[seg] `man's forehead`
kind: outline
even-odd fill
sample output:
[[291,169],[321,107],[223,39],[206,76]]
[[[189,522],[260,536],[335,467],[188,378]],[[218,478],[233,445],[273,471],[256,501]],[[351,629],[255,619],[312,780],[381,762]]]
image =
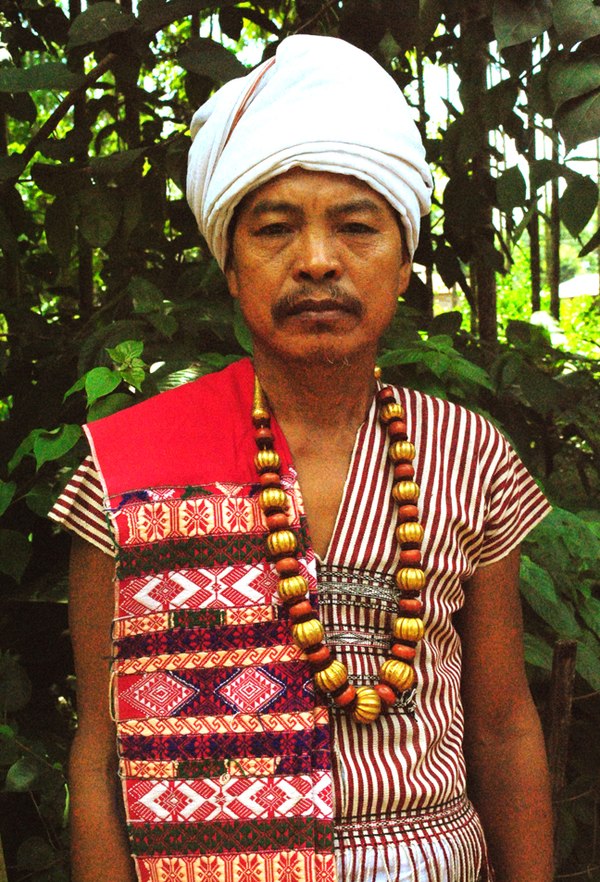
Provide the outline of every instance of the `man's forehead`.
[[309,170],[301,168],[294,168],[261,185],[244,197],[237,210],[247,213],[258,214],[270,211],[285,211],[302,210],[305,206],[319,204],[324,210],[328,209],[335,212],[352,211],[393,211],[386,199],[365,182],[349,175]]

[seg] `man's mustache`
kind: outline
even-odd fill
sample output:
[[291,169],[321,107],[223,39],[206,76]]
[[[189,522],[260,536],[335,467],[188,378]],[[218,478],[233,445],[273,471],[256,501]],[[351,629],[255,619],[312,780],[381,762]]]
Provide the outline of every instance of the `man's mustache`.
[[340,309],[359,318],[363,316],[364,308],[360,300],[347,292],[342,286],[332,282],[328,283],[303,284],[293,291],[282,296],[273,306],[271,311],[273,319],[277,322],[310,308],[316,304],[320,305],[324,308]]

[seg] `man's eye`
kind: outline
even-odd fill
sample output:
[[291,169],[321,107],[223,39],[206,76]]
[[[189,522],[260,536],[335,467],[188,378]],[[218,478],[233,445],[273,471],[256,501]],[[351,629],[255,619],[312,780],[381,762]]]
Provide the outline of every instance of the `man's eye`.
[[260,227],[256,230],[255,235],[265,237],[275,237],[287,234],[290,230],[289,224],[281,223],[271,223]]
[[373,227],[367,224],[359,222],[349,222],[342,225],[342,232],[353,234],[373,234],[377,231]]

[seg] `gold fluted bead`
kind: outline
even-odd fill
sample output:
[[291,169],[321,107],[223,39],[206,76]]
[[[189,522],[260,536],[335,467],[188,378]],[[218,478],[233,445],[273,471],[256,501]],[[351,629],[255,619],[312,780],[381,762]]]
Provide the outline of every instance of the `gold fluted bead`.
[[285,511],[289,506],[289,501],[286,492],[280,488],[272,487],[267,487],[260,492],[259,497],[259,503],[264,513],[271,511]]
[[410,461],[414,460],[416,453],[415,446],[409,441],[396,441],[390,445],[389,454],[390,459],[395,463],[403,460]]
[[296,551],[297,545],[296,537],[292,531],[288,530],[278,530],[267,536],[267,542],[270,553],[274,556],[287,555],[292,554]]
[[400,544],[411,543],[421,543],[424,536],[424,530],[421,524],[416,522],[404,522],[406,523],[399,524],[396,529],[396,539]]
[[393,634],[396,639],[412,642],[418,642],[424,637],[424,624],[421,618],[405,617],[400,616],[396,620],[393,627]]
[[302,576],[297,575],[295,576],[281,578],[278,583],[278,594],[281,600],[285,602],[305,597],[308,589],[308,585],[306,579]]
[[404,691],[413,685],[415,678],[415,673],[413,668],[409,665],[397,659],[387,659],[383,664],[379,672],[379,679],[390,685],[399,691]]
[[426,582],[425,574],[422,570],[415,567],[402,567],[396,572],[395,579],[397,586],[401,589],[408,591],[419,591],[425,586]]
[[404,415],[404,411],[402,405],[396,402],[392,402],[383,405],[380,410],[380,418],[381,422],[386,423],[390,422],[393,420],[401,420]]
[[256,454],[254,462],[258,472],[269,471],[278,471],[280,467],[281,463],[279,455],[277,452],[271,449],[263,449]]
[[395,482],[392,489],[392,495],[395,500],[400,503],[415,501],[419,498],[420,488],[416,482],[409,480]]
[[319,619],[313,618],[306,621],[297,623],[292,626],[292,636],[294,641],[299,648],[306,649],[315,646],[323,641],[325,635],[323,626]]
[[368,686],[359,686],[356,691],[356,698],[352,713],[354,720],[359,723],[370,723],[376,720],[379,716],[381,712],[381,700],[377,692],[372,688]]
[[320,690],[327,693],[333,692],[345,684],[349,676],[346,666],[340,661],[334,659],[325,669],[314,674],[314,679],[315,683]]

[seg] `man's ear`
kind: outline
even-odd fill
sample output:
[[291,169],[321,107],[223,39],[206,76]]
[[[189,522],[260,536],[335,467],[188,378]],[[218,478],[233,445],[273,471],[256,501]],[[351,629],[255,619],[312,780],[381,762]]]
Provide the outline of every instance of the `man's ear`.
[[230,295],[235,298],[239,297],[239,288],[236,269],[235,268],[235,264],[232,256],[228,256],[227,262],[224,269],[225,276],[228,286]]
[[399,276],[398,297],[402,296],[405,292],[409,284],[412,272],[412,262],[407,259],[400,268]]

